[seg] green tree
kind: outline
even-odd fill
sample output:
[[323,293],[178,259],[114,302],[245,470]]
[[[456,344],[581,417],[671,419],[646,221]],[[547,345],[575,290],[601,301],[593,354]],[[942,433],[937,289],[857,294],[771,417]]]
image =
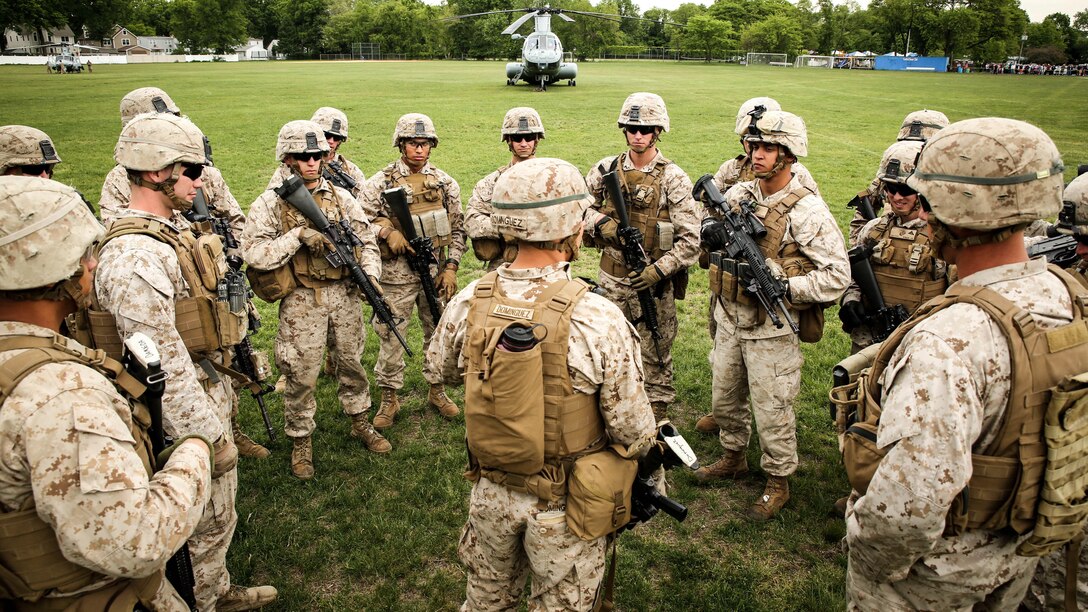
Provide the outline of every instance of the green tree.
[[[454,21],[448,27],[452,55],[455,57],[479,59],[508,57],[520,48],[520,43],[511,42],[511,37],[500,34],[504,29],[524,13],[504,13],[499,14],[465,18]],[[481,13],[490,11],[509,10],[522,6],[511,0],[452,0],[450,4],[451,16]],[[523,33],[531,31],[532,25],[531,21],[526,25],[522,25],[519,31]]]
[[245,41],[247,23],[245,15],[243,0],[174,0],[172,9],[171,28],[180,45],[193,53],[210,50],[216,53],[229,53],[238,45]]
[[[611,46],[622,45],[624,40],[619,23],[587,16],[572,15],[574,22],[558,22],[553,18],[552,28],[560,37],[565,50],[573,51],[579,59],[597,56]],[[581,11],[596,12],[614,16],[618,19],[618,8],[613,2],[603,1],[595,8],[586,0],[564,0],[555,4],[563,7]]]
[[803,38],[800,25],[795,18],[782,14],[770,16],[743,29],[740,38],[740,44],[742,48],[752,51],[797,54],[801,47]]
[[0,52],[6,47],[6,37],[2,35],[4,29],[8,28],[38,33],[39,44],[46,41],[45,32],[50,29],[65,24],[65,15],[58,10],[55,4],[46,0],[0,0]]
[[276,0],[275,9],[278,16],[279,52],[295,58],[316,57],[321,51],[323,29],[328,19],[328,16],[324,0]]
[[278,37],[279,17],[276,7],[277,0],[248,0],[245,4],[245,12],[247,23],[247,36],[261,39],[265,49]]
[[730,23],[707,15],[697,15],[689,19],[683,32],[682,39],[685,49],[695,50],[704,55],[705,61],[709,62],[715,50],[721,51],[732,48],[735,44],[734,32]]

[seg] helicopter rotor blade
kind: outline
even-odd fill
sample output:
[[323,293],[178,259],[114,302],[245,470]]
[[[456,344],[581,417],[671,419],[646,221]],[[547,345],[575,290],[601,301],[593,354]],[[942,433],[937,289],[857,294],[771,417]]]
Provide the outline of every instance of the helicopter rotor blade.
[[686,27],[682,24],[656,19],[652,19],[634,16],[628,16],[585,11],[581,11],[564,9],[564,12],[589,16],[620,23],[625,19],[644,21],[660,25],[668,25],[680,28]]
[[510,35],[517,31],[518,28],[531,18],[535,17],[539,13],[536,11],[531,12],[520,17],[512,23],[499,34],[504,35]]
[[573,22],[576,21],[572,18],[566,15],[565,12],[557,12],[556,15],[563,20],[569,22]]
[[503,14],[527,12],[533,12],[537,10],[535,9],[521,8],[523,9],[517,9],[499,10],[482,12],[459,15],[443,18],[442,21],[450,21],[467,18],[497,14]]

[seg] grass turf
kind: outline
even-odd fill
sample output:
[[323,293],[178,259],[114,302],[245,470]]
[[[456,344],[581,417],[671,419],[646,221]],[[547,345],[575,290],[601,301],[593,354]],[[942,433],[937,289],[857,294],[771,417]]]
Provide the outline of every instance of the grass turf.
[[[1020,118],[1042,127],[1058,143],[1072,179],[1076,165],[1088,162],[1088,79],[1078,78],[837,71],[644,62],[585,63],[576,88],[560,84],[543,93],[526,86],[507,87],[501,62],[299,63],[96,65],[94,74],[49,76],[36,67],[0,67],[0,124],[27,123],[50,133],[63,160],[55,178],[76,186],[96,202],[119,130],[118,100],[128,91],[145,85],[161,86],[212,139],[216,161],[244,209],[260,193],[277,164],[273,157],[276,132],[285,121],[309,117],[318,106],[335,106],[348,113],[352,138],[341,150],[369,175],[395,157],[389,138],[398,115],[421,111],[434,118],[441,141],[431,159],[460,181],[466,202],[474,182],[510,158],[497,134],[503,113],[513,106],[534,106],[549,132],[538,153],[563,158],[584,169],[624,147],[614,122],[625,95],[642,90],[661,93],[669,107],[673,130],[662,139],[661,150],[696,179],[740,151],[732,129],[736,108],[747,98],[767,94],[807,120],[810,144],[806,163],[843,228],[849,215],[843,204],[872,178],[884,148],[893,141],[904,114],[923,107],[941,110],[953,120],[989,115]],[[334,385],[324,378],[319,385],[314,480],[302,483],[289,476],[289,448],[280,430],[272,459],[242,461],[238,502],[239,524],[228,560],[235,583],[271,583],[282,593],[273,609],[453,610],[463,598],[464,575],[455,555],[460,528],[465,520],[469,485],[459,477],[464,463],[463,424],[446,422],[425,406],[426,390],[418,356],[410,361],[401,415],[387,434],[395,448],[391,456],[372,456],[348,435],[348,420],[337,410]],[[759,475],[733,483],[697,486],[690,475],[674,471],[672,495],[691,509],[682,525],[662,516],[621,538],[616,595],[620,610],[826,610],[843,608],[845,558],[839,547],[843,524],[826,516],[830,504],[847,490],[825,404],[830,368],[850,347],[831,309],[824,341],[806,347],[802,391],[796,403],[801,470],[791,480],[793,497],[778,519],[759,526],[741,518],[763,486]],[[674,351],[678,400],[671,413],[705,463],[721,454],[716,439],[694,433],[693,422],[710,404],[705,272],[695,268],[687,300],[679,303],[680,337]],[[265,325],[256,339],[259,348],[271,352],[276,324],[275,307],[261,304]],[[254,402],[245,396],[240,421],[256,440],[265,440]],[[459,275],[462,286],[479,275],[479,265],[468,255]],[[594,276],[596,257],[591,250],[575,266],[580,274]],[[363,362],[369,369],[377,356],[377,340],[371,332]],[[269,406],[275,426],[282,426],[282,401],[272,396]],[[421,346],[419,326],[411,325],[409,343]],[[753,440],[748,461],[758,465],[758,444]]]

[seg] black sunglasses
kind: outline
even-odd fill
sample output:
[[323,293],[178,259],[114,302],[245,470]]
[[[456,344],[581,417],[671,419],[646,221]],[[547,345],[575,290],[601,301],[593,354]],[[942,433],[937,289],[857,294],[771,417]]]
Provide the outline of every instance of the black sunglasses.
[[291,155],[294,160],[301,162],[308,161],[321,160],[324,156],[324,152],[307,152],[305,153],[292,153]]
[[626,125],[624,129],[627,133],[632,134],[637,134],[647,135],[655,133],[657,127],[653,126],[633,125]]
[[538,138],[536,134],[515,134],[513,135],[509,135],[508,137],[511,142],[519,143],[527,141],[534,141]]
[[904,184],[890,183],[885,183],[884,188],[888,193],[907,197],[917,194],[917,191]]
[[204,166],[200,164],[183,163],[183,170],[182,175],[194,181],[200,178],[203,172]]
[[332,139],[337,142],[343,142],[347,139],[345,137],[329,132],[324,133],[326,139]]
[[33,165],[24,165],[20,166],[21,172],[25,175],[34,176],[38,176],[44,173],[48,173],[48,176],[52,177],[53,173],[53,164],[35,164]]

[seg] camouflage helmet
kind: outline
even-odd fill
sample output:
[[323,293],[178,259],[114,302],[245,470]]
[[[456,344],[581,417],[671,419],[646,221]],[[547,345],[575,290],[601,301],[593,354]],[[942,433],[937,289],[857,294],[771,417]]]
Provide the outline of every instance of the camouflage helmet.
[[646,92],[637,92],[629,95],[623,103],[617,122],[619,127],[630,125],[657,126],[662,128],[664,132],[669,132],[670,122],[665,103],[659,95]]
[[345,113],[336,108],[328,107],[322,107],[317,109],[310,120],[321,126],[324,132],[335,135],[347,140],[348,136],[348,120]]
[[124,127],[115,148],[114,157],[117,163],[128,170],[143,171],[154,171],[166,168],[176,163],[211,165],[210,147],[204,134],[188,118],[162,113],[149,113],[137,116]]
[[913,173],[906,183],[925,197],[935,217],[946,225],[983,231],[1012,227],[1055,215],[1061,206],[1063,164],[1054,142],[1039,128],[1018,120],[990,117],[960,121],[940,130],[923,147]]
[[439,141],[434,125],[431,119],[426,115],[418,113],[409,113],[400,117],[397,122],[393,133],[392,142],[392,147],[399,147],[400,141],[415,138],[424,138],[432,140],[433,146],[437,146]]
[[504,117],[501,131],[504,141],[506,136],[517,134],[538,134],[540,139],[544,138],[545,132],[542,121],[537,111],[529,107],[516,107],[508,110]]
[[1060,233],[1078,236],[1088,236],[1088,172],[1077,177],[1066,186],[1063,193],[1063,204],[1062,209],[1058,216],[1057,228]]
[[0,126],[0,174],[12,167],[45,164],[54,165],[61,162],[50,137],[42,131],[32,127],[19,125]]
[[787,111],[765,111],[754,124],[749,124],[745,133],[742,138],[747,142],[764,142],[786,146],[795,157],[802,157],[807,156],[807,130],[804,121],[798,116]]
[[747,129],[750,121],[750,113],[759,106],[763,107],[765,111],[781,111],[781,106],[775,99],[768,97],[755,97],[745,101],[740,107],[736,116],[735,133],[742,136]]
[[143,87],[130,92],[123,97],[120,104],[120,110],[122,127],[138,115],[148,113],[168,113],[181,116],[181,111],[167,93],[158,87]]
[[876,179],[884,183],[891,183],[904,184],[909,176],[913,171],[918,154],[923,144],[919,141],[898,141],[887,148],[883,154],[878,173]]
[[104,228],[93,215],[78,192],[73,188],[49,179],[26,176],[2,176],[0,180],[0,291],[17,291],[49,286],[73,276],[80,268],[80,262],[87,249],[104,236]]
[[322,126],[312,120],[294,120],[285,124],[279,131],[275,152],[277,161],[284,161],[289,154],[296,153],[328,152],[330,148],[328,143],[324,136]]
[[556,158],[532,158],[519,163],[500,175],[493,192],[492,203],[494,211],[491,217],[493,227],[498,233],[528,242],[542,242],[562,239],[574,234],[582,221],[584,212],[592,202],[592,197],[579,170],[569,163]]
[[930,138],[940,129],[950,124],[946,115],[938,111],[922,109],[908,114],[903,121],[897,139],[901,141],[905,140],[926,141]]

